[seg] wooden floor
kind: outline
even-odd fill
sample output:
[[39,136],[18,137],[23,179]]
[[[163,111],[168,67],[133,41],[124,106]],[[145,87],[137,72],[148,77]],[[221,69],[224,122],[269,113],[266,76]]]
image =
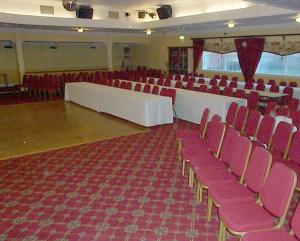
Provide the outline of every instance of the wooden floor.
[[148,131],[148,129],[106,114],[98,113],[72,103],[61,101],[44,102],[3,106],[0,107],[0,160],[44,151],[86,143],[122,136],[140,133]]

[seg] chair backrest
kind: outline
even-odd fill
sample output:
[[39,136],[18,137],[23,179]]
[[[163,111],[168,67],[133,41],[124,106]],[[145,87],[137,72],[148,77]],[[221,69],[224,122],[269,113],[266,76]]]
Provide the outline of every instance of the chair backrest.
[[141,84],[140,83],[136,83],[134,90],[137,91],[141,91]]
[[245,125],[244,134],[248,137],[255,137],[256,135],[257,130],[259,122],[261,117],[261,113],[260,112],[256,110],[253,110],[250,112]]
[[292,136],[292,131],[293,127],[292,124],[290,124],[286,122],[281,121],[277,126],[273,135],[272,142],[272,150],[276,153],[280,154],[282,157],[286,158],[288,148],[290,144]]
[[159,78],[157,82],[157,85],[163,85],[164,81],[164,79],[163,78]]
[[280,81],[279,86],[287,86],[287,83],[284,81]]
[[125,83],[125,88],[129,90],[133,89],[132,88],[132,82],[129,81]]
[[209,93],[214,94],[220,94],[220,87],[216,85],[212,85],[210,89],[209,88]]
[[245,98],[245,91],[241,89],[237,89],[235,93],[235,97],[240,98]]
[[120,84],[119,88],[125,89],[126,87],[126,82],[124,81],[123,80]]
[[196,79],[195,81],[195,77],[191,77],[190,76],[189,81],[195,83]]
[[181,80],[181,76],[178,74],[176,74],[175,79],[176,80]]
[[[226,87],[227,85],[227,79],[221,79],[220,83],[219,81],[219,86]],[[223,77],[223,76],[222,75],[222,77]]]
[[239,131],[242,132],[243,132],[247,118],[248,114],[248,108],[244,106],[240,106],[237,113],[234,124],[234,128]]
[[289,82],[289,85],[287,86],[292,87],[297,87],[298,86],[297,83],[298,82],[293,81]]
[[205,79],[201,78],[199,78],[198,81],[199,84],[204,84],[205,83]]
[[175,105],[176,97],[176,90],[171,88],[170,88],[168,89],[167,90],[167,96],[171,97],[172,99],[172,105],[174,106]]
[[239,140],[239,136],[240,136],[239,132],[237,131],[233,128],[227,128],[222,145],[220,152],[220,158],[224,163],[228,164],[231,158],[233,151],[235,151],[233,147],[234,147],[236,142]]
[[[182,80],[182,81],[187,82],[189,81],[189,76],[188,75],[184,75],[184,76]],[[180,80],[179,78],[178,80]]]
[[251,152],[252,146],[252,142],[248,138],[243,136],[239,136],[237,141],[233,143],[233,146],[234,150],[230,159],[229,160],[229,167],[232,173],[238,177],[242,177],[240,179],[241,184],[243,181],[245,172]]
[[[233,96],[233,88],[231,87],[225,87],[223,93],[224,96],[231,96],[229,97]],[[234,83],[233,81],[232,83]]]
[[165,80],[164,82],[164,86],[169,87],[171,86],[171,80]]
[[151,86],[148,84],[147,83],[144,87],[143,92],[146,93],[150,93],[151,89]]
[[293,95],[293,88],[291,87],[286,87],[283,89],[283,93],[291,95]]
[[299,230],[300,224],[300,204],[299,202],[292,218],[291,223],[291,228],[293,231],[295,236],[299,239],[300,239],[300,228]]
[[238,77],[234,76],[232,77],[232,81],[237,82],[238,81]]
[[150,93],[157,95],[158,95],[159,91],[159,87],[155,85],[154,87],[153,85],[152,92]]
[[260,78],[258,79],[257,79],[256,83],[260,84],[264,84],[264,80]]
[[265,112],[264,114],[266,115],[270,115],[270,113],[275,112],[277,105],[277,103],[273,101],[269,101],[271,102],[268,102],[266,107]]
[[271,143],[271,139],[273,132],[275,122],[275,118],[274,118],[270,116],[264,116],[261,121],[260,124],[257,134],[256,139],[259,143],[264,144],[269,148]]
[[167,88],[163,87],[160,91],[160,95],[163,96],[167,96]]
[[208,122],[209,110],[208,108],[205,108],[203,112],[202,117],[200,123],[199,129],[200,137],[204,138],[206,131]]
[[182,88],[182,82],[181,81],[177,81],[175,85],[175,88]]
[[230,126],[232,126],[234,122],[236,116],[238,105],[236,102],[232,102],[229,107],[226,118],[226,123]]
[[297,111],[299,105],[299,101],[300,100],[293,98],[289,101],[288,106],[289,110],[292,111]]
[[260,198],[261,202],[266,210],[274,216],[280,219],[278,223],[277,227],[281,227],[284,223],[284,220],[286,216],[288,209],[295,187],[297,179],[295,172],[291,169],[281,163],[275,163],[272,167],[264,185],[263,184],[262,190],[260,193]]
[[212,85],[217,85],[217,79],[214,78],[210,80],[209,84]]
[[186,89],[189,90],[193,90],[194,84],[193,82],[188,82],[186,86]]
[[276,81],[272,79],[271,78],[268,82],[268,85],[276,85]]
[[256,87],[256,90],[261,91],[265,91],[265,87],[264,83],[258,83]]
[[226,75],[222,75],[221,78],[221,80],[228,80],[228,76]]
[[119,79],[115,79],[117,80],[114,80],[114,82],[113,86],[115,87],[119,87],[120,86],[120,82]]
[[271,86],[269,91],[274,93],[278,93],[279,91],[279,86],[275,85],[271,85]]
[[209,123],[208,134],[208,147],[211,152],[217,157],[219,156],[220,150],[223,140],[226,129],[226,127],[224,123],[218,121],[214,121]]
[[292,117],[292,121],[293,125],[295,125],[299,130],[300,124],[300,111],[296,111],[298,112],[291,112],[290,115],[291,119]]
[[300,130],[299,130],[295,133],[294,133],[290,148],[288,154],[288,158],[289,160],[297,163],[300,164]]
[[229,87],[233,88],[237,88],[237,82],[235,81],[231,81],[229,85]]
[[259,93],[255,91],[251,91],[247,99],[247,104],[249,109],[252,110],[256,109],[259,101],[260,96]]
[[109,86],[113,86],[113,80],[112,79],[108,79],[107,82],[108,87]]
[[199,91],[202,92],[207,92],[207,86],[203,84],[201,86],[200,84]]
[[244,181],[248,188],[254,192],[259,193],[264,185],[265,181],[270,169],[272,161],[272,156],[270,152],[264,148],[260,146],[256,146],[252,152],[251,156],[248,163],[247,169],[246,169]]
[[216,74],[215,74],[213,78],[216,79],[220,79],[220,75]]
[[289,112],[289,111],[288,107],[284,106],[283,106],[279,107],[279,108],[276,113],[277,116],[288,116]]
[[293,88],[291,87],[286,87],[283,89],[283,93],[286,94],[288,95],[286,95],[281,98],[281,102],[283,105],[287,105],[289,102],[293,97]]
[[253,89],[253,82],[246,82],[244,88],[245,89]]
[[210,122],[220,122],[221,120],[221,116],[217,115],[219,114],[214,114],[211,119]]
[[153,78],[149,78],[148,80],[148,84],[154,84],[154,79]]
[[145,76],[143,76],[141,80],[141,83],[147,83],[147,77]]

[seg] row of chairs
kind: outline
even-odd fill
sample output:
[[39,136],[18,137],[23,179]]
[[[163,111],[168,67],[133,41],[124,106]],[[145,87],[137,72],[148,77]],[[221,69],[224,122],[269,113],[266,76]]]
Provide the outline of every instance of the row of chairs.
[[[272,148],[268,150],[254,141],[242,135],[243,133],[235,124],[240,118],[239,116],[244,108],[240,107],[236,116],[232,119],[234,107],[231,107],[226,118],[227,123],[221,123],[219,117],[214,116],[209,124],[207,121],[209,113],[208,109],[205,110],[200,124],[200,131],[186,130],[178,130],[176,134],[178,142],[178,152],[184,168],[186,162],[190,163],[189,186],[193,187],[194,178],[196,175],[197,185],[197,189],[196,193],[197,201],[202,201],[202,190],[207,188],[208,192],[207,221],[210,221],[212,207],[214,203],[219,209],[220,225],[219,240],[225,240],[225,234],[226,228],[236,235],[243,235],[251,231],[270,228],[279,228],[283,225],[287,212],[296,184],[296,175],[294,171],[286,166],[288,161],[279,161],[274,157],[278,150],[282,149],[280,142],[286,130],[281,123],[277,126],[273,138]],[[288,155],[295,158],[298,153],[300,145],[300,135],[298,131],[293,139]],[[261,126],[263,125],[267,127],[272,117],[266,115],[261,122]],[[279,220],[275,225],[273,221],[274,216]],[[273,165],[270,170],[272,157],[271,151],[273,155]],[[280,140],[275,142],[275,139]]]

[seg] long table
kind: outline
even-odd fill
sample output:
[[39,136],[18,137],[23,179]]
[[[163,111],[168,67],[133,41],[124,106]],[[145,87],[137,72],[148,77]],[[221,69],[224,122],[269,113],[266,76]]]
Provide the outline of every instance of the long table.
[[173,123],[172,99],[170,97],[166,97],[148,94],[117,88],[101,85],[85,82],[79,82],[75,83],[67,83],[65,87],[65,100],[74,102],[78,104],[96,111],[110,114],[147,127],[169,123]]

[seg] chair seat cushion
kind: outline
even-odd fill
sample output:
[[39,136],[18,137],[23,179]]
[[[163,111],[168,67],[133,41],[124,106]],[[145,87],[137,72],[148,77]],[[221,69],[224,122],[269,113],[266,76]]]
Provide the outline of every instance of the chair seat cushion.
[[197,179],[203,186],[208,187],[211,185],[216,182],[230,180],[236,180],[236,177],[232,174],[224,167],[225,168],[215,169],[214,167],[210,167],[208,168],[203,168],[194,170],[196,175]]
[[284,160],[286,161],[282,163],[284,164],[292,169],[296,172],[297,176],[297,182],[296,186],[299,190],[300,188],[300,164],[296,163],[296,162]]
[[185,149],[184,151],[183,149],[182,155],[183,159],[187,162],[192,162],[194,163],[198,161],[199,160],[206,161],[213,157],[213,155],[210,151],[203,149],[196,150],[190,149]]
[[249,189],[242,185],[237,181],[233,181],[229,180],[231,181],[223,181],[214,183],[209,186],[209,193],[213,200],[217,206],[221,206],[229,202],[240,200],[241,201],[254,201],[255,197],[254,193],[249,190]]
[[202,159],[192,159],[191,161],[191,165],[193,169],[194,170],[204,168],[214,167],[215,168],[223,168],[227,167],[225,163],[219,159],[212,155],[211,156],[211,157],[206,160]]
[[285,230],[281,229],[277,230],[263,231],[257,232],[247,233],[242,240],[243,241],[297,241],[297,239],[290,235]]
[[247,232],[259,230],[264,229],[268,229],[274,227],[273,218],[264,208],[260,206],[254,201],[234,201],[236,202],[231,202],[221,206],[219,209],[219,216],[222,220],[225,225],[231,230],[235,232]]

